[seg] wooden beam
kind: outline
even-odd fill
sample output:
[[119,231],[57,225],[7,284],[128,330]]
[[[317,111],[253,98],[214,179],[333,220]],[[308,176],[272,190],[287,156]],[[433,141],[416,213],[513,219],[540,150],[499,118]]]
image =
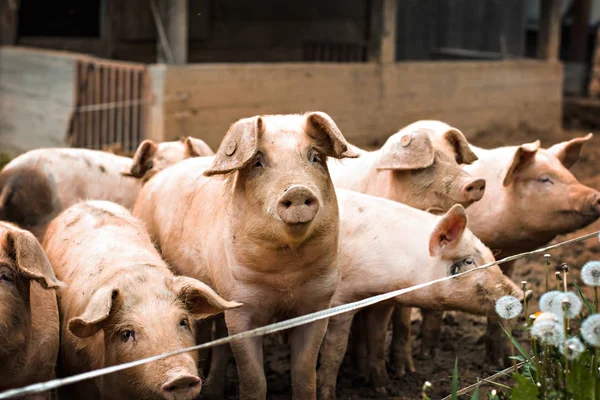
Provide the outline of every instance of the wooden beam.
[[[158,62],[162,63],[183,64],[187,63],[188,55],[188,0],[159,0],[160,20],[163,25],[166,38],[171,56],[168,58],[159,34],[159,40],[157,41],[158,49]],[[168,59],[172,56],[172,60]]]
[[568,59],[572,62],[585,62],[586,58],[586,54],[589,32],[588,27],[591,9],[591,0],[574,0],[573,9],[573,22],[571,28],[569,51]]
[[20,0],[0,0],[0,45],[14,45],[17,43],[18,33],[18,13],[20,5]]
[[550,61],[556,61],[559,59],[561,32],[561,6],[562,2],[559,0],[541,0],[541,7],[539,29],[537,54],[538,58]]
[[118,15],[119,10],[117,8],[118,4],[116,0],[101,0],[100,7],[100,34],[103,46],[103,56],[107,58],[115,58],[116,54],[117,41]]
[[398,0],[370,0],[369,33],[369,42],[368,61],[382,63],[394,63],[396,60],[396,35]]

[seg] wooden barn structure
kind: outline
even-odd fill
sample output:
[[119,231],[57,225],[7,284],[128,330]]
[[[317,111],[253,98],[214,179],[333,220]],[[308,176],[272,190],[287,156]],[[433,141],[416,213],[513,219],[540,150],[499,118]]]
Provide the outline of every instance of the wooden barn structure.
[[393,132],[417,119],[442,119],[461,128],[467,136],[484,129],[513,128],[525,123],[546,130],[560,127],[563,80],[563,68],[559,60],[561,0],[541,0],[535,54],[528,58],[526,4],[525,0],[284,0],[85,0],[0,0],[0,144],[5,150],[17,152],[37,147],[69,145],[96,148],[119,142],[125,149],[133,149],[144,137],[160,141],[190,135],[201,138],[216,148],[229,125],[239,118],[264,113],[286,113],[320,110],[330,113],[350,141],[359,145],[379,145]]

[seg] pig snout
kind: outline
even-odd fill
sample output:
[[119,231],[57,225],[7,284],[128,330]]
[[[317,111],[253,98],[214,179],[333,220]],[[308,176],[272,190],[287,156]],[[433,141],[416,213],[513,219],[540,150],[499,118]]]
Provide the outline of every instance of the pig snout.
[[163,385],[161,391],[164,399],[169,400],[191,400],[200,394],[201,388],[201,380],[196,376],[188,374],[182,374],[172,378],[172,379]]
[[465,201],[479,201],[483,196],[485,191],[486,183],[485,179],[476,179],[472,181],[465,184],[461,190],[461,192]]
[[306,187],[298,185],[289,188],[280,198],[277,204],[277,214],[282,221],[287,224],[301,224],[310,222],[313,220],[319,209],[319,201],[312,191]]
[[592,200],[592,213],[598,216],[600,216],[600,192],[596,192],[593,197]]

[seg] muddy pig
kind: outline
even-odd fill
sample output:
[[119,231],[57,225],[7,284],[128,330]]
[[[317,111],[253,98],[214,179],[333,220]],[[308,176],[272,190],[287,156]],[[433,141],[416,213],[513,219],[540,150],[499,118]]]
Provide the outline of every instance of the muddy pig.
[[63,210],[81,200],[95,199],[112,201],[129,208],[133,206],[142,183],[136,179],[122,176],[121,172],[131,169],[132,159],[97,150],[62,148],[46,148],[29,151],[15,158],[4,167],[0,173],[0,219],[12,222],[33,232],[41,242],[48,223]]
[[[469,227],[488,247],[500,251],[499,256],[504,257],[535,249],[545,245],[556,237],[585,227],[597,220],[600,215],[600,193],[580,183],[569,170],[578,160],[584,143],[594,137],[591,133],[585,136],[558,143],[546,149],[540,147],[541,141],[487,150],[472,146],[479,159],[471,165],[464,166],[468,172],[483,176],[489,184],[482,200],[472,205],[467,211],[470,220]],[[488,331],[485,337],[489,361],[507,363],[506,350],[506,339],[497,322],[488,320]],[[503,271],[510,277],[514,267],[513,263],[502,265]]]
[[[59,345],[59,317],[55,290],[65,285],[56,278],[50,263],[39,242],[30,232],[19,228],[10,223],[0,221],[0,369],[2,376],[0,383],[0,391],[49,380],[53,378]],[[50,393],[27,398],[50,398]]]
[[[331,159],[328,163],[335,186],[396,201],[420,209],[435,212],[444,212],[457,203],[466,207],[482,198],[485,191],[485,180],[465,172],[461,165],[471,163],[478,158],[470,149],[468,143],[462,132],[454,127],[425,124],[418,121],[402,129],[390,137],[380,150],[369,152],[358,149],[361,158],[339,161]],[[368,315],[376,310],[367,308],[356,316],[353,328],[353,338],[362,338],[353,341],[355,364],[361,377],[367,380],[371,369],[366,343],[371,340],[368,336],[379,337],[379,333],[371,332],[376,329],[387,329],[387,323],[382,322],[377,325],[365,321],[374,318]],[[403,326],[411,311],[398,306],[394,314],[394,326]],[[392,352],[392,358],[398,374],[402,376],[405,366],[401,360],[407,360],[409,370],[414,371],[412,361],[404,356],[396,358]]]
[[[438,216],[392,201],[337,188],[340,213],[341,280],[333,298],[332,307],[360,300],[364,298],[458,274],[494,261],[491,251],[471,232],[466,228],[468,220],[464,208],[460,205],[455,205],[444,215]],[[496,266],[492,266],[398,296],[392,301],[383,302],[374,306],[379,312],[372,314],[387,321],[395,303],[410,307],[424,307],[442,310],[457,310],[486,315],[494,312],[495,301],[505,295],[512,295],[522,300],[524,293]],[[320,399],[335,399],[336,379],[339,367],[343,359],[353,316],[352,312],[330,318],[326,336],[322,344],[319,374]],[[383,388],[387,381],[383,348],[377,344],[385,341],[386,329],[376,331],[381,335],[376,338],[369,338],[371,363],[377,366],[372,378],[378,388]],[[410,320],[403,328],[405,334],[409,332]]]
[[[68,287],[61,291],[59,298],[61,317],[61,373],[65,376],[148,357],[195,345],[193,320],[207,317],[241,305],[222,298],[206,285],[192,278],[175,276],[158,254],[142,224],[123,207],[108,201],[89,201],[79,203],[67,209],[51,222],[44,240],[44,247],[59,279],[63,279]],[[201,383],[197,370],[197,352],[186,353],[65,387],[64,398],[157,399],[192,399],[200,393]]]
[[210,156],[215,154],[210,147],[202,140],[188,136],[177,141],[163,142],[158,144],[153,141],[148,139],[143,141],[138,147],[133,157],[133,162],[129,171],[123,173],[123,175],[139,178],[145,183],[158,172],[173,164],[188,158],[195,157]]
[[[225,311],[226,326],[230,335],[262,326],[279,319],[285,319],[328,308],[338,280],[338,236],[339,224],[337,200],[326,162],[328,156],[337,158],[356,157],[333,120],[323,112],[312,112],[301,115],[267,115],[241,119],[230,127],[208,169],[205,157],[185,160],[159,173],[144,186],[134,209],[134,214],[145,221],[152,236],[161,248],[163,255],[179,273],[197,278],[213,286],[226,298],[233,297],[244,304],[242,308]],[[292,390],[294,399],[316,399],[316,361],[327,323],[320,321],[290,330]],[[241,399],[265,399],[267,388],[263,366],[262,337],[234,341],[231,345],[238,368]]]

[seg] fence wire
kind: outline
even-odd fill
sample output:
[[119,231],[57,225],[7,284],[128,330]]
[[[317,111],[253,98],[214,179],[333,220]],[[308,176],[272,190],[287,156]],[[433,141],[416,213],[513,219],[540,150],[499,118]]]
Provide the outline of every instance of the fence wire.
[[185,353],[227,344],[233,341],[270,334],[289,329],[373,305],[428,286],[460,277],[487,268],[509,262],[528,256],[547,252],[560,247],[570,245],[596,237],[600,240],[600,230],[592,233],[534,250],[513,255],[472,269],[458,274],[430,281],[424,283],[374,296],[358,301],[341,305],[313,313],[282,321],[201,344],[178,350],[130,362],[103,368],[67,377],[29,385],[21,388],[11,389],[0,393],[0,399],[8,399],[41,393],[86,380],[92,379],[159,360]]

